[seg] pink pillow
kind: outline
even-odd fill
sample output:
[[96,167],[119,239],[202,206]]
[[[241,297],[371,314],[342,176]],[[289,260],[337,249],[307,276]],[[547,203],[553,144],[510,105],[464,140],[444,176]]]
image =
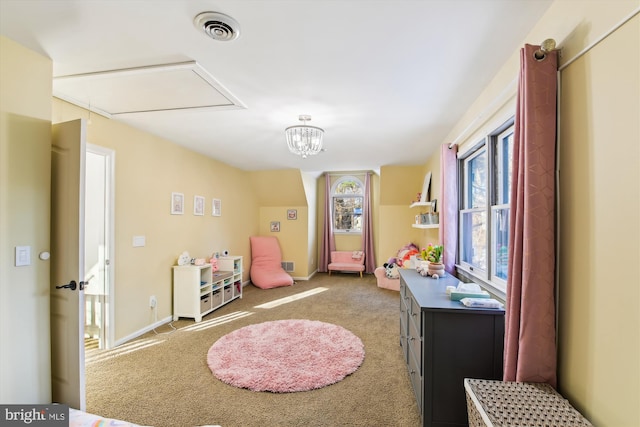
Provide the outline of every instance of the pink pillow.
[[279,243],[276,237],[272,236],[251,236],[250,238],[252,259],[250,271],[251,282],[256,286],[263,289],[267,289],[282,286],[289,286],[293,284],[293,279],[281,266],[282,257]]

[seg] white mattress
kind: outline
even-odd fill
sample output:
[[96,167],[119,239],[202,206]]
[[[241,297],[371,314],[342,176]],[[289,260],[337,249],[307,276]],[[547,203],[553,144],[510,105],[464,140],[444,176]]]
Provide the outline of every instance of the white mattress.
[[[140,425],[120,420],[107,418],[70,408],[69,421],[69,427],[141,427]],[[221,427],[218,425],[209,425],[207,426],[200,426],[203,427]]]

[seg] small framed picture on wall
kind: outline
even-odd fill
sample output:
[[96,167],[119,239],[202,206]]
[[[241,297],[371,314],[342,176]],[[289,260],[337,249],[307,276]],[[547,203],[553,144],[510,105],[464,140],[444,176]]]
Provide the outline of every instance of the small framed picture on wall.
[[270,224],[270,231],[273,232],[279,232],[280,230],[280,222],[278,221],[272,221]]
[[174,215],[182,215],[184,212],[184,194],[182,193],[173,192],[171,195],[171,214]]
[[290,220],[297,220],[297,210],[295,209],[288,209],[287,212],[287,219]]
[[213,199],[212,206],[212,216],[221,216],[221,200],[219,199]]
[[201,196],[194,196],[194,215],[200,216],[204,216],[205,202],[205,198]]

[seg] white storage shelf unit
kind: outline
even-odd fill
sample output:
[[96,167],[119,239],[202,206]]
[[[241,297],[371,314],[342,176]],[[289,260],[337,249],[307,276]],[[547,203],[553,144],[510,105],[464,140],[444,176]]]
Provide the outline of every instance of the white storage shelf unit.
[[204,316],[235,299],[242,297],[242,257],[225,257],[218,260],[219,270],[214,272],[210,264],[201,265],[173,266],[173,321],[181,317],[193,318],[196,322],[200,322]]

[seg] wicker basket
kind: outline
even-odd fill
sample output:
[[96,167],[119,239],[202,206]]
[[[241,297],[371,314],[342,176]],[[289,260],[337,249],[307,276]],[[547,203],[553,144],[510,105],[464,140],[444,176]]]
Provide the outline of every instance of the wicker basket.
[[468,410],[469,426],[474,427],[574,427],[593,426],[565,399],[550,386],[545,384],[483,380],[466,378],[464,382]]

